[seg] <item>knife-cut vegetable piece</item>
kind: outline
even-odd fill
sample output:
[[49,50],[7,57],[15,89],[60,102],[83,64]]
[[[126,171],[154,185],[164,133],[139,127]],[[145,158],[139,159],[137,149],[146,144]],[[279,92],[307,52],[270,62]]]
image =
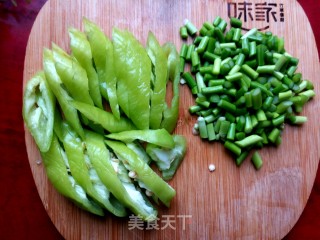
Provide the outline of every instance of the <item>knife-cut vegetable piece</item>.
[[146,148],[146,151],[153,161],[155,161],[158,167],[162,172],[162,176],[165,180],[169,180],[173,177],[186,153],[187,143],[185,137],[184,137],[180,135],[174,135],[173,138],[175,146],[171,149],[160,148],[157,146],[153,144],[148,144]]
[[48,178],[56,190],[61,194],[66,197],[70,199],[78,206],[96,215],[103,216],[104,212],[100,206],[94,202],[89,200],[84,190],[74,179],[68,172],[66,164],[68,161],[67,157],[63,149],[60,145],[58,139],[54,133],[50,149],[46,152],[41,152],[42,159],[45,167]]
[[150,168],[148,164],[143,161],[136,153],[129,148],[123,143],[115,141],[106,140],[106,144],[113,150],[118,157],[124,164],[127,168],[128,167],[131,173],[135,174],[135,178],[140,181],[146,186],[148,190],[155,194],[168,208],[172,199],[176,193],[174,189],[160,177]]
[[55,128],[60,128],[59,132],[63,134],[62,142],[67,156],[71,174],[75,180],[84,190],[90,197],[102,207],[106,209],[112,213],[117,216],[122,217],[127,215],[127,213],[124,206],[110,194],[109,190],[104,185],[97,174],[96,170],[93,166],[91,160],[88,156],[84,151],[83,142],[81,140],[74,131],[67,123],[63,122],[56,121]]
[[106,54],[105,75],[105,79],[107,86],[107,92],[111,110],[114,116],[119,120],[120,118],[120,111],[118,102],[117,91],[117,79],[115,74],[114,53],[114,48],[112,43],[107,37],[106,46]]
[[117,80],[117,95],[119,104],[121,108],[128,117],[136,125],[138,129],[149,129],[150,108],[149,104],[150,100],[150,86],[151,66],[151,62],[144,48],[138,40],[129,32],[125,30],[124,31],[114,28],[113,30],[112,37],[114,49],[114,63]]
[[106,76],[105,70],[106,60],[106,54],[107,50],[106,45],[107,39],[105,35],[101,29],[94,23],[86,18],[83,18],[83,22],[87,38],[90,44],[92,54],[94,62],[95,67],[98,75],[100,86],[100,91],[102,96],[108,101],[107,85],[105,80]]
[[125,142],[132,142],[137,139],[142,141],[151,143],[155,145],[167,148],[173,148],[174,146],[174,142],[173,138],[165,129],[161,129],[153,130],[149,129],[151,130],[138,130],[124,131],[117,133],[108,134],[106,137],[111,139],[118,140]]
[[69,28],[70,43],[70,47],[72,51],[72,54],[86,71],[88,79],[89,92],[91,97],[93,101],[96,106],[102,109],[103,108],[101,94],[100,95],[99,79],[96,71],[92,63],[93,59],[90,44],[87,39],[86,35],[82,32],[74,28]]
[[157,212],[150,203],[143,195],[134,185],[132,181],[128,176],[128,172],[123,165],[120,164],[120,160],[116,159],[111,159],[109,150],[107,149],[105,145],[103,136],[90,131],[85,131],[86,137],[86,146],[88,153],[93,165],[97,172],[101,180],[110,191],[117,199],[131,210],[135,214],[145,220],[153,220],[157,217]]
[[68,55],[65,51],[55,44],[53,42],[52,46],[53,56],[55,63],[55,67],[58,74],[60,78],[67,90],[74,99],[91,105],[95,105],[94,104],[89,93],[88,79],[85,71],[79,64],[76,59]]
[[55,103],[56,99],[48,85],[43,72],[39,72],[27,82],[26,87],[24,91],[23,102],[23,117],[27,127],[34,139],[38,147],[41,152],[45,152],[49,150],[52,140],[53,132],[53,128],[55,108]]
[[63,84],[56,70],[52,51],[44,47],[43,58],[43,66],[45,74],[48,84],[50,88],[54,94],[61,108],[63,113],[66,120],[73,128],[82,139],[84,134],[77,111],[69,102],[73,100],[69,94],[62,86]]
[[161,127],[166,129],[167,131],[171,133],[175,128],[177,124],[179,113],[179,93],[180,73],[179,65],[180,65],[179,55],[174,45],[170,43],[166,43],[163,47],[164,50],[168,59],[168,74],[169,78],[172,82],[173,97],[171,100],[170,107],[165,104],[165,109],[163,115],[163,119],[161,123]]
[[168,74],[167,67],[167,57],[163,49],[152,32],[149,32],[147,42],[147,48],[146,48],[148,55],[150,58],[154,68],[154,77],[155,77],[152,90],[150,102],[150,129],[158,129],[160,126],[162,120],[164,108],[166,94],[167,74]]
[[137,129],[136,128],[132,123],[131,121],[126,118],[122,118],[118,121],[113,114],[104,110],[98,108],[87,104],[75,101],[73,101],[69,104],[73,106],[78,110],[85,116],[96,124],[100,124],[104,129],[111,133],[113,133],[131,130]]

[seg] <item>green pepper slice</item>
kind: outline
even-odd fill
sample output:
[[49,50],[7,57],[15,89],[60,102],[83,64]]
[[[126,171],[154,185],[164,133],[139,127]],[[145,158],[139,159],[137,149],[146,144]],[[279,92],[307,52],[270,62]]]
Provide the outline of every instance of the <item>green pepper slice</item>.
[[172,148],[174,147],[174,143],[173,138],[165,129],[158,129],[156,130],[135,130],[125,131],[117,133],[114,133],[106,135],[106,137],[111,139],[118,140],[125,142],[132,142],[137,139],[143,141],[147,142],[163,147],[168,148]]
[[47,82],[45,78],[44,72],[39,72],[27,82],[24,92],[23,101],[23,117],[27,127],[34,139],[38,147],[41,152],[45,152],[49,150],[51,144],[53,133],[53,129],[55,106],[55,98],[52,92],[49,87]]
[[151,92],[150,107],[150,129],[156,129],[160,128],[160,125],[162,120],[166,95],[167,73],[167,64],[168,60],[164,50],[160,45],[153,33],[149,31],[147,42],[147,46],[146,50],[151,60],[154,70],[154,75],[153,88]]
[[167,149],[161,148],[153,144],[148,144],[146,148],[146,151],[153,161],[155,161],[158,167],[162,172],[162,176],[164,180],[169,180],[173,177],[186,153],[187,145],[186,138],[180,135],[174,135],[173,137],[175,146],[171,149]]
[[73,99],[63,87],[63,84],[56,70],[52,51],[44,47],[43,58],[43,66],[45,74],[48,84],[50,88],[56,97],[57,100],[60,105],[65,118],[69,124],[70,124],[80,137],[84,138],[84,134],[77,111],[70,103]]
[[67,90],[74,99],[91,105],[95,105],[94,104],[89,93],[88,79],[85,71],[79,64],[75,58],[70,56],[62,49],[57,45],[53,43],[52,46],[53,56],[55,63],[56,70],[60,78]]
[[70,43],[70,47],[72,51],[72,55],[76,58],[79,63],[86,71],[87,77],[88,77],[88,81],[89,93],[93,101],[96,106],[102,109],[103,108],[101,94],[100,95],[99,79],[97,73],[92,64],[93,59],[90,44],[87,39],[84,33],[74,28],[69,28]]
[[106,144],[113,150],[118,157],[129,170],[134,172],[137,176],[136,175],[137,180],[142,182],[146,187],[146,188],[152,192],[168,207],[170,206],[170,202],[176,193],[174,189],[160,177],[150,168],[148,164],[143,161],[136,153],[129,148],[123,143],[115,141],[105,140]]
[[107,38],[106,45],[106,54],[105,75],[105,80],[108,87],[107,90],[108,97],[110,105],[111,110],[114,116],[119,120],[120,118],[120,112],[117,95],[117,89],[116,91],[117,85],[117,79],[115,74],[114,63],[114,51],[112,42]]
[[124,206],[111,195],[109,191],[104,185],[97,174],[96,170],[93,166],[91,160],[85,152],[85,142],[82,142],[77,136],[73,129],[66,123],[62,121],[56,120],[55,123],[55,129],[60,129],[57,131],[61,134],[62,132],[62,140],[63,144],[68,160],[70,168],[71,174],[74,178],[77,183],[82,187],[91,198],[103,207],[115,215],[121,217],[126,216],[127,214]]
[[171,101],[171,105],[170,109],[167,105],[165,105],[165,109],[163,115],[163,119],[161,123],[161,127],[166,129],[167,131],[171,133],[175,128],[176,127],[179,115],[179,91],[180,73],[179,66],[180,62],[179,55],[174,45],[170,43],[166,43],[163,47],[168,59],[168,75],[170,80],[172,81],[173,97]]
[[90,45],[94,62],[95,67],[98,75],[100,86],[100,91],[102,96],[107,100],[108,100],[108,91],[107,89],[108,87],[105,80],[106,75],[105,75],[106,53],[106,45],[107,39],[105,35],[102,31],[96,24],[85,18],[83,18],[83,22],[85,30],[86,35]]
[[104,216],[104,212],[100,206],[94,202],[89,200],[84,190],[74,179],[68,172],[68,166],[66,166],[68,160],[65,153],[60,145],[56,135],[54,133],[50,148],[47,152],[41,152],[42,159],[43,161],[48,178],[54,187],[59,193],[73,201],[76,205],[92,213],[100,216]]
[[121,108],[128,117],[136,125],[138,129],[149,129],[150,105],[149,107],[150,97],[150,86],[151,66],[151,62],[144,48],[138,40],[128,31],[122,31],[114,27],[113,31],[114,61],[115,71],[118,82],[117,83],[117,95],[119,104]]
[[96,124],[99,124],[105,129],[109,132],[114,133],[118,132],[132,130],[137,128],[132,124],[132,122],[126,118],[120,118],[120,120],[117,120],[113,114],[111,113],[90,105],[83,103],[75,101],[73,101],[69,103],[83,114],[83,115]]
[[115,159],[111,160],[110,153],[105,145],[103,136],[90,131],[85,131],[86,137],[86,146],[88,154],[91,160],[93,165],[97,172],[101,180],[110,191],[117,199],[131,210],[135,214],[142,217],[142,219],[150,221],[155,219],[157,215],[157,211],[140,191],[136,189],[131,179],[129,179],[127,170],[125,168],[120,162]]

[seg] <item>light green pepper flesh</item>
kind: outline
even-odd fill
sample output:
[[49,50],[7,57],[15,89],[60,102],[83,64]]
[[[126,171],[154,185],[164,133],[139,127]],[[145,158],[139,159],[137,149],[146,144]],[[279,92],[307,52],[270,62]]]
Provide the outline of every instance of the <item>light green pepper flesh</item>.
[[41,152],[42,159],[45,167],[48,178],[54,187],[59,193],[75,202],[75,204],[84,209],[90,212],[100,216],[104,215],[103,209],[93,202],[88,199],[85,192],[82,187],[78,185],[72,176],[68,174],[68,171],[66,165],[66,156],[63,150],[60,145],[58,139],[54,133],[50,149],[46,152]]
[[160,128],[160,125],[162,120],[166,95],[167,73],[167,57],[164,51],[161,47],[153,33],[149,31],[147,42],[147,47],[146,49],[149,56],[154,67],[154,72],[153,91],[151,92],[150,107],[150,129],[156,129]]
[[137,179],[144,183],[148,189],[152,192],[168,207],[170,206],[170,202],[176,193],[174,189],[160,177],[133,151],[129,148],[123,143],[115,141],[106,140],[106,144],[116,153],[120,160],[125,161],[125,164],[129,165],[131,169],[130,170],[134,171],[137,175]]
[[168,75],[170,80],[172,81],[173,97],[171,101],[171,108],[170,108],[166,105],[165,104],[165,109],[163,115],[163,120],[161,123],[161,127],[166,129],[167,131],[171,133],[175,128],[177,124],[179,113],[179,89],[180,75],[179,64],[180,60],[179,59],[179,55],[176,50],[175,46],[169,43],[168,43],[163,46],[164,51],[165,51],[168,58]]
[[106,53],[106,42],[107,40],[105,35],[97,25],[89,20],[85,18],[83,18],[83,22],[88,41],[89,41],[95,66],[97,71],[98,76],[100,85],[100,91],[102,96],[107,100],[108,100],[107,86],[105,79],[106,73],[105,75]]
[[108,138],[118,140],[125,142],[132,142],[137,139],[146,142],[152,143],[159,146],[167,148],[172,148],[174,147],[174,143],[173,138],[165,129],[159,129],[155,130],[138,130],[124,131],[117,133],[109,134],[105,136]]
[[89,92],[91,97],[93,101],[96,106],[102,109],[103,108],[101,94],[100,95],[99,79],[97,73],[92,64],[93,59],[90,44],[87,39],[85,33],[73,28],[69,28],[70,43],[70,47],[72,51],[72,54],[86,71],[88,79]]
[[44,48],[43,59],[43,66],[46,78],[49,86],[52,91],[56,97],[58,102],[60,105],[65,118],[67,121],[73,128],[77,132],[78,136],[79,134],[83,139],[84,135],[83,129],[80,122],[77,111],[69,102],[73,100],[66,90],[62,86],[63,84],[56,70],[52,52],[48,49]]
[[70,102],[70,104],[76,108],[78,110],[85,116],[96,124],[100,124],[103,128],[112,133],[114,133],[124,131],[132,130],[136,129],[132,122],[126,118],[120,118],[120,120],[117,120],[113,114],[111,113],[90,105],[83,103],[75,101]]
[[69,125],[64,122],[60,122],[60,126],[54,126],[62,129],[58,131],[63,133],[63,143],[69,162],[71,174],[79,185],[83,187],[83,188],[89,196],[103,207],[115,215],[121,217],[126,216],[126,211],[123,205],[119,203],[116,199],[113,199],[114,206],[110,201],[111,196],[108,190],[102,183],[96,173],[96,170],[93,168],[90,160],[86,154],[84,154],[84,149],[83,142],[77,137],[75,132],[71,129]]
[[55,44],[52,44],[53,58],[54,58],[56,70],[60,78],[67,90],[74,99],[91,105],[95,105],[94,104],[89,93],[88,79],[86,72],[79,64],[75,58],[68,55],[65,51]]
[[150,86],[151,66],[151,62],[144,48],[136,38],[132,34],[127,31],[122,31],[114,27],[113,31],[114,61],[115,71],[118,82],[117,83],[117,94],[119,105],[124,112],[132,121],[136,125],[138,129],[149,129],[150,105],[149,107],[150,97]]
[[27,127],[29,130],[41,152],[45,152],[49,150],[51,144],[53,133],[53,129],[55,106],[55,98],[46,81],[45,76],[43,72],[39,72],[32,78],[27,82],[26,87],[24,91],[23,102],[23,117]]
[[107,87],[107,92],[111,110],[114,116],[118,119],[120,119],[120,111],[117,97],[117,93],[116,89],[117,85],[117,79],[115,74],[114,63],[114,54],[113,45],[111,41],[107,38],[106,45],[106,53],[105,74],[105,79],[108,89]]
[[157,146],[153,144],[148,144],[146,148],[146,151],[153,161],[155,161],[159,169],[161,170],[163,179],[165,180],[169,180],[173,177],[186,153],[187,145],[186,138],[180,135],[174,135],[173,137],[175,145],[172,149],[166,149],[160,148]]
[[150,220],[154,219],[157,215],[157,211],[153,207],[150,202],[144,199],[139,191],[135,189],[134,185],[130,180],[125,183],[121,181],[113,167],[110,161],[110,154],[104,143],[104,139],[103,136],[90,131],[86,131],[86,143],[88,154],[91,160],[93,165],[97,172],[100,177],[101,181],[105,184],[112,194],[121,202],[129,208],[132,212],[138,216],[140,216],[145,220]]

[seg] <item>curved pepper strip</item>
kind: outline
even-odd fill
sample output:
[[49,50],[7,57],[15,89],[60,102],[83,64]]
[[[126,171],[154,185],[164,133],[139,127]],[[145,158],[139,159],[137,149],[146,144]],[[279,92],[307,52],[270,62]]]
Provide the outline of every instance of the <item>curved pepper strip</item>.
[[167,131],[171,133],[175,128],[176,127],[179,115],[179,87],[180,75],[179,64],[180,58],[179,60],[179,55],[174,45],[170,43],[166,43],[163,47],[164,51],[165,51],[168,58],[168,72],[169,78],[172,82],[173,93],[173,97],[171,101],[171,108],[170,108],[166,105],[165,104],[165,109],[163,115],[163,120],[161,123],[161,127],[166,129]]
[[173,137],[175,145],[172,149],[166,149],[160,148],[157,146],[153,144],[148,144],[146,148],[146,151],[153,161],[155,161],[158,167],[162,172],[162,176],[164,180],[169,180],[173,177],[185,155],[186,154],[187,144],[185,137],[184,137],[180,135],[174,135]]
[[[149,201],[144,197],[140,191],[138,191],[132,182],[132,180],[128,178],[128,173],[122,164],[122,166],[116,165],[117,172],[114,168],[111,162],[109,149],[107,149],[105,145],[103,136],[90,131],[85,131],[86,139],[86,145],[88,154],[91,160],[93,165],[97,172],[101,180],[114,196],[122,203],[129,208],[132,212],[138,216],[142,217],[142,219],[150,221],[155,219],[157,215],[157,211],[153,207]],[[119,176],[119,175],[123,171],[125,175]]]
[[90,44],[92,54],[96,70],[98,75],[100,86],[100,91],[102,96],[107,100],[108,100],[108,96],[107,89],[108,87],[105,80],[106,75],[105,75],[106,53],[106,43],[107,39],[105,35],[102,31],[97,25],[86,18],[83,18],[83,22],[85,30],[88,40]]
[[150,168],[148,164],[143,161],[136,153],[129,148],[123,143],[115,141],[105,140],[106,144],[111,148],[122,162],[126,165],[130,167],[129,171],[134,171],[137,176],[137,180],[140,181],[152,192],[168,207],[170,206],[170,202],[176,193],[174,189],[160,177]]
[[92,64],[93,59],[90,44],[87,39],[84,33],[74,28],[69,28],[70,43],[70,47],[72,51],[72,55],[76,58],[79,63],[86,71],[87,77],[88,77],[88,81],[89,93],[93,101],[96,106],[102,109],[103,108],[101,94],[100,95],[99,79],[97,73]]
[[38,147],[41,152],[45,152],[49,150],[51,144],[53,133],[53,129],[55,106],[55,97],[50,89],[46,80],[43,72],[39,72],[27,82],[24,92],[23,101],[23,117],[27,127],[34,139]]
[[54,187],[59,193],[73,201],[76,205],[92,213],[100,216],[104,216],[104,213],[101,207],[94,202],[90,201],[87,197],[86,193],[80,185],[76,182],[72,176],[68,174],[68,170],[65,163],[68,161],[65,153],[60,145],[56,135],[54,133],[50,149],[46,152],[41,152],[42,159],[45,167],[48,178]]
[[131,121],[126,118],[122,118],[118,121],[113,114],[104,110],[98,108],[87,104],[75,101],[73,101],[69,103],[83,114],[83,115],[96,124],[100,124],[103,128],[109,132],[114,133],[131,130],[136,129],[136,128],[132,123]]
[[116,91],[117,85],[117,79],[115,74],[114,63],[114,51],[112,42],[107,38],[106,45],[106,54],[105,75],[105,80],[108,87],[107,90],[108,97],[110,105],[111,110],[114,116],[119,120],[120,118],[120,111],[117,96],[117,89]]
[[114,133],[106,135],[106,137],[111,139],[118,140],[125,142],[132,142],[137,139],[142,141],[147,142],[166,148],[172,148],[174,147],[174,143],[173,138],[165,129],[159,129],[155,130],[137,130],[125,131],[117,133]]
[[55,121],[55,129],[60,129],[57,131],[61,134],[62,132],[62,139],[63,144],[68,160],[70,168],[71,174],[75,180],[86,192],[90,197],[100,205],[115,215],[121,217],[126,216],[126,211],[124,206],[110,195],[110,193],[101,181],[97,174],[96,169],[92,166],[91,159],[84,152],[83,142],[77,136],[73,129],[66,123],[58,120],[59,121]]
[[149,31],[147,42],[147,47],[146,49],[149,56],[154,67],[154,72],[153,91],[151,92],[150,107],[150,129],[159,129],[162,120],[166,95],[167,73],[167,57],[164,50],[160,45],[153,33]]
[[88,79],[86,72],[79,64],[75,59],[68,55],[65,51],[55,44],[53,42],[52,46],[53,56],[55,63],[56,70],[60,78],[67,90],[74,99],[91,105],[95,105],[94,104],[89,93]]
[[151,62],[144,48],[138,40],[128,31],[122,31],[114,27],[112,35],[114,50],[114,63],[116,76],[118,81],[117,84],[117,95],[119,104],[121,108],[128,117],[136,125],[138,129],[149,129],[150,105],[149,107],[150,97],[150,86],[151,66]]
[[126,144],[128,148],[129,148],[133,151],[138,155],[139,155],[141,159],[149,165],[151,161],[151,159],[147,153],[146,152],[142,145],[137,140],[132,142],[127,142]]
[[46,78],[49,86],[52,91],[56,97],[57,100],[61,107],[63,113],[66,120],[77,133],[82,139],[84,136],[83,128],[82,128],[77,111],[69,102],[73,100],[66,90],[62,87],[63,84],[56,70],[52,51],[46,48],[45,47],[43,54],[43,66]]

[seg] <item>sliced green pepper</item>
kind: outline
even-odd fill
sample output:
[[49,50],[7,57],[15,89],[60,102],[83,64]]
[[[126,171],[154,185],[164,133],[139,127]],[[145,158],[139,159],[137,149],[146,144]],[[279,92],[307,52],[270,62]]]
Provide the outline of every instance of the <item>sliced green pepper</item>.
[[66,90],[63,88],[63,84],[56,70],[52,51],[46,48],[45,47],[43,55],[43,66],[46,78],[49,86],[52,91],[56,97],[58,102],[60,105],[65,118],[69,124],[74,128],[78,135],[80,135],[83,139],[84,135],[83,129],[80,122],[77,111],[69,102],[73,100]]
[[118,102],[116,89],[117,87],[117,79],[115,74],[114,63],[114,54],[113,45],[111,41],[107,38],[106,45],[106,54],[105,75],[105,80],[108,87],[107,90],[108,97],[110,105],[111,110],[114,116],[118,119],[120,119],[120,111]]
[[86,145],[88,154],[91,160],[93,165],[97,172],[101,180],[114,196],[121,202],[125,205],[135,214],[145,220],[153,220],[157,217],[157,212],[151,204],[139,190],[137,190],[132,181],[128,176],[128,172],[122,164],[116,159],[110,160],[110,153],[105,145],[103,136],[90,131],[85,131],[86,137]]
[[172,148],[174,147],[174,143],[173,138],[165,129],[159,129],[155,130],[137,130],[125,131],[117,133],[108,134],[106,137],[112,139],[119,140],[125,142],[132,142],[137,139],[143,141],[147,142],[163,147],[168,148]]
[[53,133],[53,129],[55,106],[55,98],[46,81],[45,76],[43,72],[39,72],[32,78],[27,82],[26,87],[24,91],[23,104],[23,117],[27,127],[34,139],[38,147],[41,152],[45,152],[49,150],[51,144]]
[[168,75],[167,68],[167,64],[168,60],[164,50],[160,45],[152,32],[149,32],[147,42],[147,52],[150,58],[154,68],[154,73],[153,90],[151,94],[150,105],[150,129],[158,129],[160,126],[162,120],[166,95],[167,73]]
[[[127,214],[124,206],[112,196],[108,190],[101,181],[97,174],[96,170],[92,165],[91,160],[88,156],[84,151],[84,144],[77,135],[71,127],[66,123],[62,121],[59,125],[55,125],[55,128],[62,128],[57,131],[63,134],[63,144],[68,160],[70,168],[71,174],[79,185],[83,187],[83,188],[90,197],[99,204],[115,215],[121,217],[126,216]],[[56,120],[55,124],[59,123]]]
[[73,28],[69,28],[70,43],[70,47],[72,51],[72,54],[86,71],[88,79],[89,93],[93,101],[96,106],[102,109],[103,108],[101,94],[100,95],[99,79],[97,73],[92,64],[93,59],[90,44],[87,39],[85,33]]
[[120,118],[120,120],[117,120],[113,114],[111,113],[90,105],[83,103],[75,101],[73,101],[69,103],[76,108],[78,110],[85,116],[90,120],[97,124],[100,124],[103,128],[112,133],[114,133],[124,131],[133,130],[137,128],[132,124],[132,122],[126,118]]
[[122,31],[114,27],[113,32],[114,60],[115,71],[118,82],[117,83],[117,95],[119,104],[121,108],[128,117],[136,125],[138,129],[149,129],[150,105],[149,107],[150,97],[150,86],[151,66],[151,62],[144,48],[136,38],[128,31]]
[[166,129],[167,131],[171,133],[175,128],[176,127],[179,115],[179,91],[180,73],[179,66],[180,64],[179,55],[174,45],[170,43],[166,43],[163,47],[163,48],[166,53],[168,60],[168,74],[169,78],[172,82],[173,93],[173,97],[171,101],[171,108],[170,108],[166,105],[165,104],[165,109],[163,115],[163,120],[161,123],[161,127]]
[[58,139],[54,133],[50,149],[46,152],[41,152],[42,159],[45,167],[48,178],[54,187],[59,193],[68,198],[72,200],[75,204],[84,209],[96,215],[103,216],[104,212],[100,206],[94,202],[90,201],[87,197],[86,193],[82,187],[78,184],[70,174],[66,164],[68,160],[65,153],[60,145]]
[[91,49],[95,67],[98,75],[100,86],[100,91],[102,96],[107,100],[108,100],[108,96],[107,89],[108,87],[105,80],[106,75],[105,75],[106,53],[106,43],[107,39],[105,35],[102,31],[96,24],[85,18],[83,18],[83,22],[85,30]]
[[170,202],[176,193],[174,189],[160,177],[150,168],[148,164],[143,161],[136,153],[129,148],[123,143],[115,141],[105,140],[106,144],[113,150],[118,157],[128,169],[128,170],[133,171],[136,175],[136,179],[140,181],[145,185],[147,189],[153,193],[168,207],[170,206]]
[[187,144],[186,141],[185,137],[184,137],[180,135],[174,135],[173,137],[175,145],[172,149],[166,149],[160,148],[157,146],[153,144],[148,144],[146,148],[147,153],[151,158],[154,162],[155,161],[158,167],[162,172],[162,176],[164,180],[169,180],[173,177],[186,153]]
[[55,44],[53,42],[52,46],[53,56],[55,63],[56,70],[60,78],[67,90],[74,99],[91,105],[95,105],[94,104],[89,93],[88,79],[85,71],[79,64],[76,59],[68,55],[65,51]]
[[139,155],[140,158],[149,165],[151,161],[151,159],[141,144],[138,140],[131,142],[127,142],[126,144],[128,148],[129,148],[133,151],[138,155]]

